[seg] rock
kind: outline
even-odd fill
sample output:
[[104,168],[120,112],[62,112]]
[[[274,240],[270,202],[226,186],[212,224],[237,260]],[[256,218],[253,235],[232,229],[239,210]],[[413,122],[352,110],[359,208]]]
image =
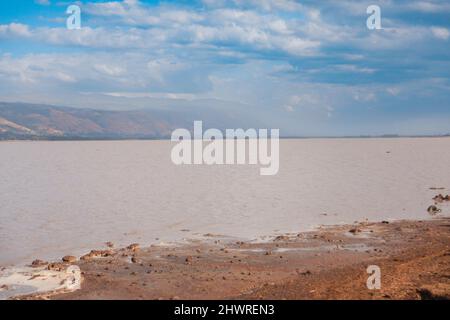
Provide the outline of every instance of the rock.
[[382,224],[389,224],[389,221],[382,221]]
[[441,209],[438,209],[436,206],[432,205],[428,207],[427,212],[431,215],[435,215],[439,213],[440,211],[441,213]]
[[202,236],[206,237],[215,237],[215,235],[211,233],[207,233]]
[[425,285],[418,289],[417,288],[417,292],[422,300],[449,300],[450,298],[450,284],[442,283],[437,283],[439,284],[431,285]]
[[140,263],[141,262],[136,256],[132,256],[131,258],[131,262],[134,263]]
[[112,256],[114,253],[114,251],[110,250],[90,250],[92,251],[88,254],[91,255],[93,257],[105,257]]
[[67,255],[69,256],[64,256],[62,259],[63,262],[72,263],[77,261],[77,258],[75,256],[71,256]]
[[362,231],[358,228],[353,228],[348,231],[353,234],[359,233]]
[[88,254],[86,254],[80,257],[80,260],[87,261],[93,259],[93,255],[90,253]]
[[311,271],[307,270],[306,271],[301,273],[301,275],[310,275],[313,273]]
[[450,196],[448,195],[444,196],[441,194],[439,194],[433,198],[434,201],[438,203],[441,203],[445,201],[450,201]]
[[80,260],[87,261],[95,258],[102,257],[106,257],[114,255],[114,251],[112,250],[91,250],[91,252],[80,257]]
[[132,243],[134,244],[131,244],[126,248],[133,251],[135,251],[139,250],[140,247],[138,243]]
[[185,262],[187,264],[193,263],[192,262],[192,258],[193,257],[190,256],[186,257]]
[[47,270],[57,271],[61,271],[66,269],[66,265],[62,263],[50,263],[49,265],[48,263]]
[[35,260],[31,263],[31,267],[35,268],[44,266],[48,265],[48,262],[41,260],[37,259]]
[[288,241],[289,239],[289,237],[284,235],[279,235],[281,236],[277,236],[274,240],[275,241]]

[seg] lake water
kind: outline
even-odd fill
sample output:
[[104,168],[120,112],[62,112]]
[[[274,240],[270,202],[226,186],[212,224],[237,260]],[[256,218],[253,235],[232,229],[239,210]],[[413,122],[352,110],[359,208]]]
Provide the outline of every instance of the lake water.
[[[425,219],[430,217],[426,211],[436,193],[449,193],[450,183],[450,138],[406,138],[402,139],[326,139],[282,140],[280,144],[280,168],[277,176],[260,176],[258,166],[249,165],[195,166],[175,166],[170,160],[171,141],[0,142],[0,265],[20,264],[29,262],[36,258],[55,259],[67,254],[82,254],[94,248],[102,248],[107,240],[121,246],[138,241],[142,245],[192,238],[208,233],[248,239],[285,232],[305,231],[318,226],[345,223],[367,219],[374,221],[390,219]],[[429,187],[445,187],[446,190],[432,191]],[[443,215],[448,215],[450,208],[443,206]]]

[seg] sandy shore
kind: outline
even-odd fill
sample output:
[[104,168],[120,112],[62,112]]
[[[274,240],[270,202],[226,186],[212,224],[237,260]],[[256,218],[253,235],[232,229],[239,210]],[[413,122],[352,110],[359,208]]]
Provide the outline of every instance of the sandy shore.
[[[34,295],[16,298],[25,299],[431,299],[450,298],[450,219],[444,218],[427,221],[409,221],[369,223],[322,228],[314,232],[281,235],[264,243],[254,243],[235,241],[214,235],[205,235],[205,240],[198,240],[177,246],[159,246],[141,247],[136,245],[125,248],[96,251],[72,263],[80,267],[82,276],[81,289],[71,292]],[[370,265],[378,265],[381,270],[381,290],[369,290],[366,285],[368,275],[365,269]]]

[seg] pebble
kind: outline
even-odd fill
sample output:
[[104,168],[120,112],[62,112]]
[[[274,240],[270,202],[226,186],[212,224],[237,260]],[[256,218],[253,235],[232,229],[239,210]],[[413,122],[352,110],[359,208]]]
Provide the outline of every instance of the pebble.
[[133,251],[139,250],[139,244],[135,243],[131,244],[126,248]]
[[357,228],[353,228],[349,230],[349,232],[355,234],[361,232],[361,230]]
[[441,213],[441,209],[438,209],[436,206],[432,205],[428,207],[427,212],[431,215],[435,215],[439,213],[440,211]]
[[75,256],[71,256],[67,255],[69,256],[64,256],[62,259],[63,263],[64,262],[72,263],[77,261],[77,258]]
[[41,260],[37,259],[35,260],[31,263],[31,267],[35,268],[44,266],[48,265],[48,262]]
[[60,271],[64,270],[66,267],[67,266],[62,263],[51,263],[47,266],[47,270]]
[[288,241],[289,239],[289,237],[284,235],[280,235],[280,236],[275,237],[274,241]]
[[445,201],[450,201],[450,196],[448,195],[444,196],[441,194],[438,195],[433,198],[433,200],[439,203],[441,203]]

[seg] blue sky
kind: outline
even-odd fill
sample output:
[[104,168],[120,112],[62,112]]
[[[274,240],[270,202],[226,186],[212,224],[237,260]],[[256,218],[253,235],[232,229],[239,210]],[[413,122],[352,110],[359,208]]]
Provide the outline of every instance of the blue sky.
[[[382,134],[441,134],[450,132],[450,2],[437,0],[381,1],[202,0],[192,1],[91,1],[17,0],[0,2],[0,100],[108,109],[162,108],[190,110],[199,109],[210,115],[233,117],[250,126],[280,128],[282,135],[311,135],[316,136]],[[67,30],[65,10],[71,3],[81,6],[82,30]],[[382,30],[370,30],[366,27],[367,7],[373,3],[381,7]]]

